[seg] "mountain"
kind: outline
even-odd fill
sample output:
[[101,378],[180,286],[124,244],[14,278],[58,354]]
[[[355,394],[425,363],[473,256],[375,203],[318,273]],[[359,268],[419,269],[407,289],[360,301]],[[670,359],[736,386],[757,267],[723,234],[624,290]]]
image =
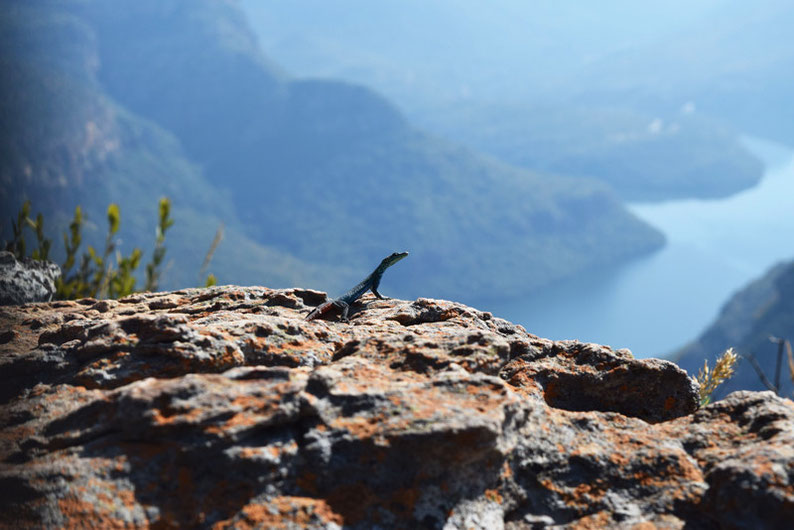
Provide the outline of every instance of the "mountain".
[[[611,0],[596,3],[526,2],[507,0],[488,2],[441,0],[430,4],[416,0],[371,2],[352,0],[343,6],[317,0],[282,2],[242,1],[261,40],[293,69],[307,76],[341,78],[368,84],[394,99],[414,123],[437,135],[518,166],[541,171],[596,178],[610,184],[624,200],[661,200],[685,197],[721,197],[754,186],[762,176],[763,166],[739,141],[738,129],[687,104],[691,100],[678,98],[674,106],[643,106],[632,93],[610,90],[610,84],[635,80],[634,70],[615,67],[625,53],[641,61],[641,52],[709,17],[722,1],[646,3]],[[666,87],[664,80],[655,79],[655,86]],[[635,69],[643,72],[646,65],[638,64]]]
[[[111,199],[122,203],[122,215],[143,235],[154,232],[144,223],[156,195],[170,195],[178,207],[175,217],[191,235],[174,231],[168,238],[175,246],[173,256],[198,264],[219,221],[223,220],[237,239],[224,241],[225,261],[217,256],[222,281],[274,285],[297,281],[334,292],[360,280],[383,256],[395,250],[411,250],[411,260],[389,275],[390,293],[411,296],[454,296],[462,300],[508,292],[519,293],[591,267],[619,262],[660,247],[662,236],[627,212],[610,190],[597,182],[525,172],[434,138],[414,128],[397,108],[377,93],[361,86],[335,81],[293,79],[264,55],[234,2],[149,0],[122,4],[88,0],[14,3],[14,13],[27,13],[28,26],[7,50],[15,69],[36,72],[7,85],[5,102],[21,97],[25,86],[37,82],[45,88],[20,109],[7,105],[23,135],[9,134],[10,150],[20,155],[3,173],[15,185],[6,202],[14,206],[26,194],[64,219],[75,202],[88,201],[104,207]],[[48,164],[23,181],[27,165]],[[58,24],[68,24],[70,32],[59,37]]]
[[733,130],[686,106],[663,113],[636,110],[629,107],[564,104],[502,104],[463,104],[423,114],[419,122],[428,129],[517,166],[554,173],[595,178],[610,185],[625,201],[648,201],[687,198],[713,198],[727,196],[757,184],[763,172],[763,163],[747,150]]
[[[770,336],[794,341],[794,261],[779,264],[738,292],[725,304],[715,322],[699,337],[674,355],[679,365],[692,374],[703,366],[704,359],[708,359],[709,365],[713,367],[715,358],[728,347],[732,347],[741,355],[754,355],[769,380],[774,382],[778,346],[770,341]],[[762,390],[766,389],[748,361],[742,360],[739,364],[736,375],[720,387],[715,395],[721,397],[734,390]],[[781,373],[781,395],[790,397],[794,391],[794,383],[787,367],[786,356],[784,352]]]
[[429,3],[418,0],[348,0],[343,6],[320,0],[241,0],[264,44],[281,58],[286,66],[304,76],[340,77],[373,86],[419,114],[435,107],[467,103],[575,103],[639,109],[653,113],[673,111],[690,102],[701,112],[723,121],[745,134],[770,138],[790,145],[794,143],[794,113],[787,101],[794,87],[794,48],[789,44],[794,15],[794,5],[787,0],[724,0],[645,2],[626,0],[579,2],[500,0],[485,3],[474,0],[439,0]]
[[197,274],[219,224],[226,223],[225,235],[210,269],[221,281],[283,285],[326,279],[326,272],[279,250],[255,242],[237,227],[234,203],[207,180],[203,171],[185,155],[179,140],[164,128],[129,111],[108,95],[96,75],[101,66],[95,30],[67,2],[8,2],[0,17],[0,62],[3,74],[0,78],[0,121],[4,129],[0,139],[0,199],[4,236],[8,236],[7,223],[25,199],[32,199],[33,212],[43,212],[57,260],[63,259],[60,232],[66,227],[77,204],[83,207],[86,221],[84,238],[93,245],[103,245],[106,229],[105,210],[111,201],[121,206],[120,250],[127,255],[135,245],[145,250],[152,248],[159,196],[171,197],[175,222],[166,239],[168,265],[163,275],[163,286],[190,286],[198,284]]
[[651,44],[672,33],[682,31],[709,14],[725,0],[638,2],[627,0],[604,0],[600,2],[560,2],[553,0],[496,0],[486,3],[475,0],[379,0],[347,0],[342,4],[320,0],[240,0],[262,44],[291,70],[302,77],[338,78],[368,85],[398,102],[403,109],[425,110],[454,103],[473,102],[548,100],[564,90],[571,94],[578,88],[568,83],[578,72],[612,54],[642,44]]
[[201,165],[210,181],[229,192],[250,236],[321,267],[345,264],[344,283],[354,283],[386,254],[401,249],[411,250],[411,261],[391,275],[395,292],[407,295],[472,297],[503,292],[525,291],[592,266],[620,261],[660,246],[661,236],[626,212],[610,191],[596,182],[545,176],[513,168],[431,137],[415,129],[394,105],[370,89],[341,81],[291,79],[263,55],[240,13],[226,2],[147,2],[125,11],[103,2],[87,2],[78,11],[95,29],[99,46],[98,78],[110,95],[125,107],[176,134],[190,159]]

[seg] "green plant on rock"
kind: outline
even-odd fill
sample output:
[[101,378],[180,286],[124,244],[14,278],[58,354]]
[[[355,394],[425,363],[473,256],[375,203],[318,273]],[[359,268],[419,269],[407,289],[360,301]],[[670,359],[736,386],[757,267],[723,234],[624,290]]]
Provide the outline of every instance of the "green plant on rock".
[[64,233],[63,238],[66,255],[65,260],[61,267],[63,273],[56,283],[56,297],[60,299],[74,299],[81,298],[89,289],[86,279],[90,276],[90,255],[83,255],[78,272],[70,273],[76,262],[78,251],[82,241],[82,228],[83,220],[81,207],[77,206],[72,220],[69,226],[69,234]]
[[[120,206],[112,202],[107,209],[108,230],[102,253],[90,245],[80,256],[84,220],[81,207],[77,206],[67,232],[63,234],[65,258],[61,266],[62,273],[56,282],[56,299],[98,298],[120,298],[135,292],[137,279],[135,273],[141,263],[142,251],[136,248],[126,257],[117,248],[117,235],[121,222]],[[44,236],[44,219],[40,212],[34,220],[30,218],[31,201],[25,201],[17,216],[16,221],[12,220],[12,239],[5,244],[5,249],[12,252],[18,260],[26,257],[25,226],[31,228],[35,233],[38,245],[30,257],[40,260],[48,259],[52,242]],[[166,197],[159,200],[159,219],[155,244],[152,259],[147,265],[145,290],[153,290],[157,288],[166,251],[165,242],[165,232],[174,222],[170,215],[170,202]]]
[[86,297],[103,298],[118,298],[126,296],[135,291],[136,280],[134,273],[140,263],[142,252],[137,247],[126,257],[116,250],[116,235],[120,227],[121,220],[120,209],[114,202],[107,208],[108,229],[104,249],[101,254],[92,246],[88,246],[87,251],[80,257],[80,265],[76,270],[72,270],[77,260],[77,253],[81,244],[83,220],[81,208],[76,207],[74,216],[69,228],[69,233],[63,235],[66,252],[66,258],[62,266],[62,275],[56,286],[58,299],[73,299]]
[[44,224],[43,215],[39,212],[34,222],[30,217],[31,202],[27,199],[23,204],[18,214],[16,221],[12,220],[12,240],[5,245],[5,250],[12,252],[18,260],[26,257],[26,246],[23,229],[26,225],[33,230],[36,236],[38,245],[36,249],[31,253],[31,258],[39,260],[47,260],[51,246],[51,241],[44,236],[43,228]]
[[734,373],[734,367],[738,361],[739,357],[730,347],[718,358],[713,369],[709,370],[708,361],[705,359],[703,368],[700,370],[696,379],[700,386],[699,391],[700,407],[708,405],[711,401],[712,395],[717,387],[732,377]]
[[136,280],[134,273],[140,263],[142,253],[140,249],[135,248],[129,256],[123,257],[119,252],[117,255],[117,268],[114,274],[109,277],[109,287],[108,294],[110,298],[120,298],[135,292],[135,286]]
[[159,202],[159,217],[156,235],[155,248],[152,255],[152,260],[146,265],[146,278],[145,291],[155,291],[158,286],[161,273],[161,268],[166,251],[164,244],[166,231],[173,225],[174,221],[170,217],[170,201],[166,198],[161,198]]
[[48,260],[50,248],[51,248],[51,240],[45,237],[43,231],[44,221],[42,213],[38,213],[35,221],[32,226],[36,233],[38,244],[38,248],[34,250],[31,256],[33,259],[40,260]]

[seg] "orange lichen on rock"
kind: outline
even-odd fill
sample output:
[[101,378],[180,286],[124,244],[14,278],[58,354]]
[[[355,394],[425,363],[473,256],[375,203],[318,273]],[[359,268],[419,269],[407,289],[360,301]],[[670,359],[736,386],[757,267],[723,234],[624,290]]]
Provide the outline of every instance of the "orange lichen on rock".
[[[0,497],[0,526],[189,527],[244,528],[350,527],[426,527],[563,526],[567,528],[725,526],[753,528],[763,524],[780,527],[794,518],[794,407],[769,393],[737,393],[697,411],[697,391],[688,375],[666,360],[636,360],[626,352],[595,344],[541,339],[506,321],[453,302],[423,299],[413,301],[362,299],[346,324],[333,319],[306,322],[305,316],[326,294],[304,289],[215,287],[166,293],[137,294],[115,302],[54,303],[3,308],[0,325],[14,330],[0,346],[0,373],[5,374],[0,419],[5,425],[0,438],[0,480],[8,493]],[[760,504],[767,507],[763,522],[757,517]]]
[[259,503],[248,504],[241,508],[237,515],[227,520],[216,522],[211,528],[218,530],[228,529],[285,528],[295,525],[303,527],[332,523],[339,525],[343,524],[343,519],[337,514],[333,512],[324,500],[303,497],[283,496],[278,496]]
[[550,381],[546,386],[544,392],[544,399],[548,402],[555,399],[559,396],[559,385],[554,381]]

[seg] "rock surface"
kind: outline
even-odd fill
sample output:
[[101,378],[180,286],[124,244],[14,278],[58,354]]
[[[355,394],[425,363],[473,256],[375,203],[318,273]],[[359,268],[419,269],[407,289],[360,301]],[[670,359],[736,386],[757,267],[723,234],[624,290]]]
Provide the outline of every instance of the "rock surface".
[[18,261],[10,251],[0,251],[0,305],[13,305],[34,302],[46,302],[51,300],[56,289],[55,282],[61,275],[60,267],[54,263],[47,261],[34,260],[29,258]]
[[338,323],[338,317],[306,323],[304,315],[325,298],[322,292],[300,289],[218,287],[131,296],[121,300],[59,302],[0,308],[0,420],[4,426],[0,443],[0,525],[17,528],[43,526],[257,528],[541,528],[553,525],[574,528],[782,528],[794,519],[794,404],[769,393],[739,392],[697,411],[697,385],[671,362],[633,359],[629,351],[571,341],[554,342],[529,334],[521,327],[460,304],[437,300],[377,300],[368,295],[352,309],[351,324]]

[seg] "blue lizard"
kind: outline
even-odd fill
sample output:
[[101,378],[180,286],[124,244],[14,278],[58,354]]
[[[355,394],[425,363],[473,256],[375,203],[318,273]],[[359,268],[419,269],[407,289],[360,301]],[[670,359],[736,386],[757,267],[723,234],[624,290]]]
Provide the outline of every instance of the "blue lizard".
[[384,299],[377,290],[385,270],[410,254],[407,252],[396,252],[383,259],[378,267],[362,281],[340,297],[328,301],[318,306],[307,315],[306,320],[312,320],[330,311],[334,306],[342,309],[341,322],[349,322],[348,315],[350,305],[363,295],[366,291],[371,290],[378,299]]

